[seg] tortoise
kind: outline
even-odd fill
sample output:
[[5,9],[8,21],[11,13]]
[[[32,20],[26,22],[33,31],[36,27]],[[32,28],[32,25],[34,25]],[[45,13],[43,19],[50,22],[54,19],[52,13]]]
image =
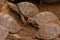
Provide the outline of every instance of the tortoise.
[[60,2],[60,0],[42,0],[43,2],[48,3],[55,3]]
[[[19,14],[20,14],[21,18],[22,19],[24,24],[25,24],[28,19],[31,18],[38,13],[39,13],[39,8],[38,10],[37,6],[30,2],[22,2],[15,5],[15,4],[8,2],[8,4],[9,8],[10,8],[15,11]],[[26,21],[26,19],[27,19],[27,20]]]
[[19,31],[21,28],[19,24],[18,24],[14,18],[7,14],[1,13],[0,14],[0,25],[4,26],[4,28],[7,28],[11,33],[15,33]]
[[0,40],[5,40],[7,37],[9,33],[9,31],[5,28],[3,28],[5,27],[0,25]]
[[60,33],[60,25],[53,23],[47,23],[49,24],[46,23],[42,25],[41,24],[39,30],[37,31],[36,36],[37,38],[46,39],[52,39],[57,37]]
[[[36,23],[40,25],[40,24],[45,24],[45,23],[56,23],[56,24],[60,24],[57,16],[53,13],[52,12],[48,12],[49,11],[41,12],[35,15],[35,14],[33,18],[30,18],[30,20],[28,20],[29,23],[29,21],[32,22],[32,21],[35,21],[35,23]],[[32,20],[31,20],[32,19]]]
[[58,19],[58,18],[54,13],[45,11],[46,12],[41,12],[33,16],[35,17],[31,18],[28,18],[30,19],[26,22],[30,23],[36,27],[40,28],[39,27],[39,25],[42,24],[49,23],[53,23],[60,24],[59,22],[60,22]]

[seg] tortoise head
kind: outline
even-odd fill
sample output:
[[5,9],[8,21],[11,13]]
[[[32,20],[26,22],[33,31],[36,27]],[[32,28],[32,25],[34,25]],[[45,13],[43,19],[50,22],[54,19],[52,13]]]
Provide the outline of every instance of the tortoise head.
[[18,13],[19,13],[18,6],[16,4],[9,2],[7,2],[9,8]]

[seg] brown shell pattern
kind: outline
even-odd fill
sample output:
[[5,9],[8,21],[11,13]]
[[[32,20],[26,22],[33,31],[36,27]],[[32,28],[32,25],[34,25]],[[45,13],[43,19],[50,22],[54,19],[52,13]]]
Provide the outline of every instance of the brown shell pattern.
[[52,39],[56,37],[60,34],[60,25],[52,23],[47,23],[49,24],[45,24],[41,26],[40,24],[40,27],[37,33],[36,32],[36,36],[39,38],[46,39]]
[[1,13],[0,14],[0,25],[4,26],[6,28],[12,33],[14,33],[20,30],[20,28],[21,28],[15,20],[14,18],[7,14]]
[[39,8],[38,10],[37,6],[32,3],[28,2],[20,2],[22,3],[18,3],[19,9],[22,14],[26,17],[32,17],[36,14],[39,13]]
[[33,18],[36,23],[40,25],[40,24],[47,23],[57,23],[59,21],[56,15],[50,12],[40,12],[40,13],[34,16]]

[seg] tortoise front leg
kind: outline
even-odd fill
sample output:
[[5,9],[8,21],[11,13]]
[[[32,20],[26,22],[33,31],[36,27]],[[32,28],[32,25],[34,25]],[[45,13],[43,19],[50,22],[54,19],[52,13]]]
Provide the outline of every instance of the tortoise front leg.
[[35,22],[33,18],[28,18],[27,23],[31,23],[33,26],[37,27],[38,26],[36,22]]
[[24,25],[26,25],[26,21],[23,15],[21,13],[21,20]]

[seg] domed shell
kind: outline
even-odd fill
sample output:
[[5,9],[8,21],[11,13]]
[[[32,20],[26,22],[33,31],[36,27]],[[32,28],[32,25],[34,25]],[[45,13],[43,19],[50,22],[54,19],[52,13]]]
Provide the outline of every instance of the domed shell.
[[38,10],[37,6],[32,3],[28,2],[22,2],[17,4],[19,8],[19,11],[26,17],[33,17],[35,14],[39,13],[39,8]]
[[50,12],[41,12],[37,14],[33,17],[34,20],[38,25],[46,23],[58,23],[58,21],[59,21],[57,17],[54,13]]
[[0,25],[4,26],[6,28],[12,33],[14,33],[20,30],[21,28],[19,24],[18,24],[14,18],[7,14],[1,13],[0,14]]
[[47,23],[49,24],[45,24],[41,26],[40,27],[37,33],[36,34],[37,37],[43,39],[52,39],[56,37],[60,34],[60,25],[52,23]]

